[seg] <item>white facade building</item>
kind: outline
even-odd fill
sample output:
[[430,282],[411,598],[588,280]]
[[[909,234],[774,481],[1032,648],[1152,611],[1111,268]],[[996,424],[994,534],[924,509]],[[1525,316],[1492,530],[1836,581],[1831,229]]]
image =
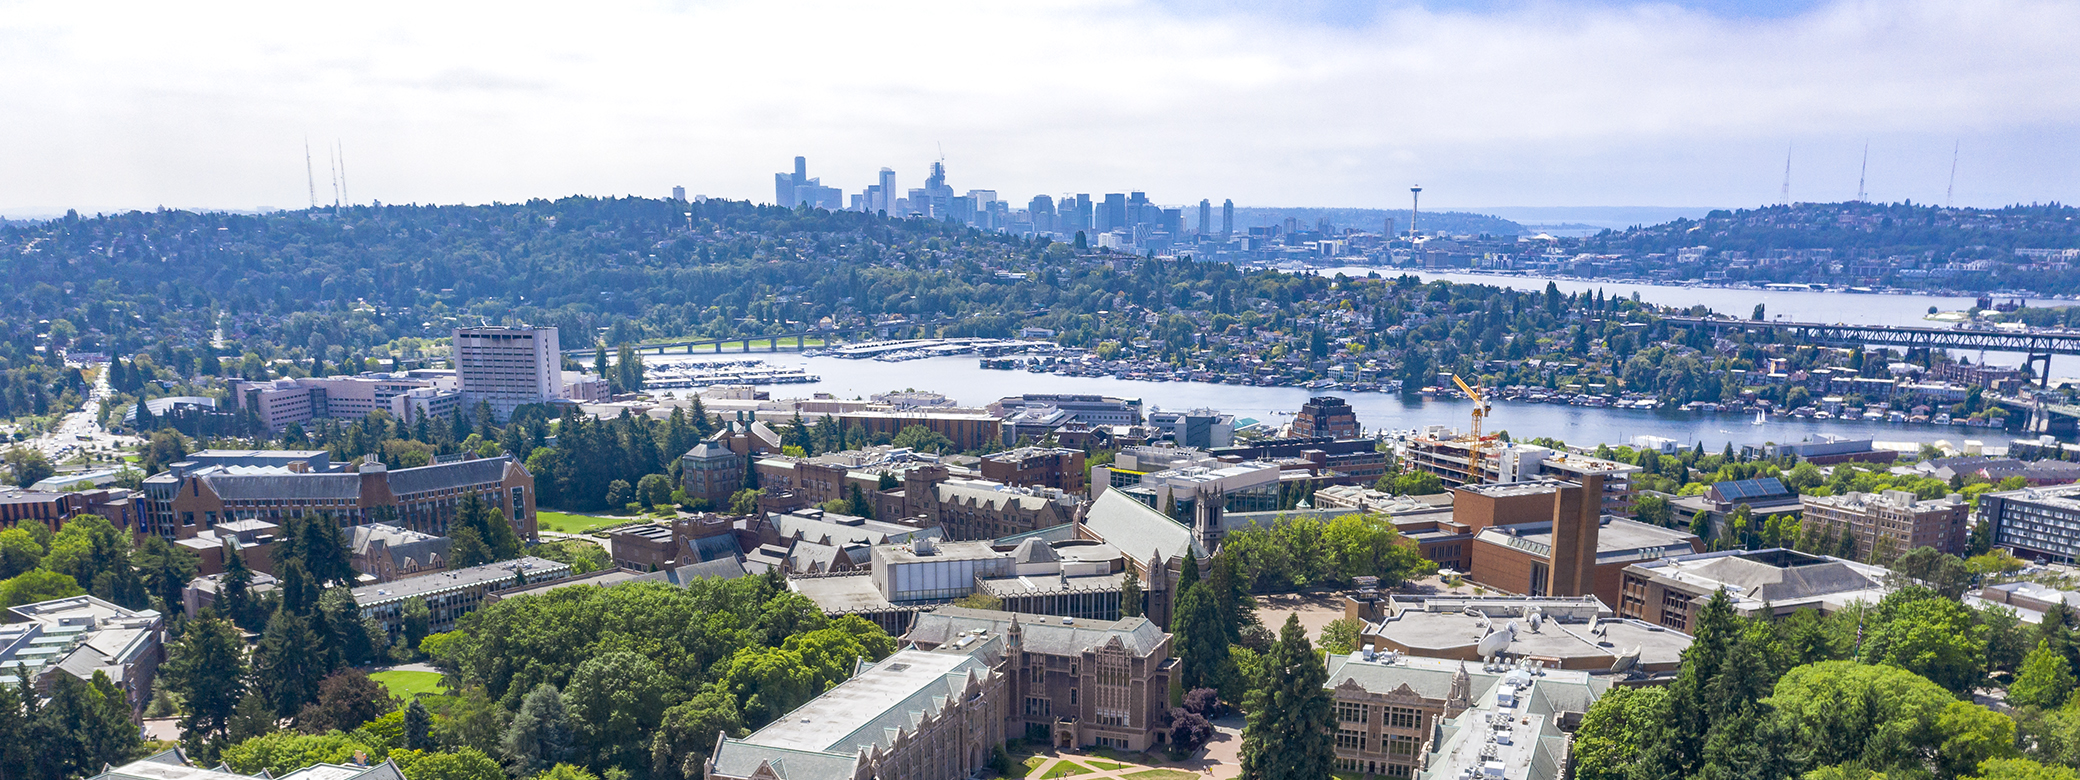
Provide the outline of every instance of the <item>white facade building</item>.
[[500,327],[456,328],[453,332],[453,358],[465,407],[474,408],[480,401],[489,403],[497,420],[504,421],[520,406],[551,401],[564,397],[558,330],[553,328]]

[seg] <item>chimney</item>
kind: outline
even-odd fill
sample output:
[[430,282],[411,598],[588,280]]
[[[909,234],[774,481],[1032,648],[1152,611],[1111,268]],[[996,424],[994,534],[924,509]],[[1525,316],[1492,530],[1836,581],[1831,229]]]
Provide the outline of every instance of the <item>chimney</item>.
[[1553,515],[1553,536],[1547,593],[1552,596],[1576,596],[1594,594],[1594,571],[1600,526],[1604,475],[1589,473],[1582,476],[1578,485],[1565,486],[1555,492]]

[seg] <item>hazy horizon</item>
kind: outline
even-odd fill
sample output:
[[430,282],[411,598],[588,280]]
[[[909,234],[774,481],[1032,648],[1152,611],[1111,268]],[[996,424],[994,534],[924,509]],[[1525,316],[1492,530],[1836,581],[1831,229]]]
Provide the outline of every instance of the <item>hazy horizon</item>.
[[858,193],[883,165],[896,169],[899,188],[920,187],[928,163],[944,154],[955,190],[990,189],[1018,205],[1035,194],[1147,191],[1156,202],[1325,203],[1348,208],[1406,208],[1408,185],[1423,184],[1425,209],[1656,208],[1672,204],[1769,204],[1780,200],[1788,148],[1793,201],[1868,199],[1942,204],[1956,159],[1955,204],[1984,207],[2080,198],[2080,4],[2035,0],[1650,2],[1468,0],[1201,4],[1064,0],[1015,5],[665,2],[591,8],[513,4],[484,9],[375,3],[338,11],[259,5],[229,9],[18,2],[0,17],[0,81],[12,98],[0,126],[0,215],[176,208],[302,208],[311,201],[304,157],[308,138],[318,202],[332,203],[329,149],[341,145],[352,201],[479,203],[583,193],[664,195],[676,184],[693,194],[771,202],[773,176],[802,154],[825,184]]

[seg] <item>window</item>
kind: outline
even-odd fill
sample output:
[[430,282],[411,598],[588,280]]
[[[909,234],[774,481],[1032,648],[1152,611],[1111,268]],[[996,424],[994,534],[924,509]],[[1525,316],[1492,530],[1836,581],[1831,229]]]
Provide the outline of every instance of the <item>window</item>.
[[1051,717],[1051,700],[1039,697],[1027,697],[1025,701],[1024,715],[1035,718],[1046,718]]
[[1367,723],[1369,707],[1363,703],[1340,702],[1336,703],[1336,713],[1339,721],[1361,724]]
[[1422,711],[1414,709],[1399,707],[1387,707],[1386,712],[1386,725],[1393,728],[1406,729],[1415,729],[1420,727],[1422,722]]
[[1385,774],[1390,777],[1411,777],[1413,773],[1413,767],[1408,765],[1401,765],[1389,764],[1385,766]]
[[1336,736],[1336,748],[1341,749],[1363,751],[1366,743],[1366,734],[1362,730],[1346,729],[1340,729]]
[[1390,755],[1403,756],[1413,756],[1417,749],[1417,741],[1413,737],[1397,735],[1388,736],[1387,751]]
[[1069,691],[1069,703],[1072,707],[1077,705],[1077,689],[1071,688]]

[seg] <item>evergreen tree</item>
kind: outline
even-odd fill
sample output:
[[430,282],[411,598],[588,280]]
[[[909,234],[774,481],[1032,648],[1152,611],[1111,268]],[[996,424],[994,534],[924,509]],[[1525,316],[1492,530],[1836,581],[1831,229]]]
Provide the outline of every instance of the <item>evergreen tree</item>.
[[1230,643],[1240,642],[1245,631],[1258,625],[1254,600],[1248,593],[1246,579],[1240,571],[1236,555],[1216,555],[1206,584],[1220,614],[1220,620]]
[[1187,549],[1183,561],[1179,577],[1174,592],[1180,596],[1192,586],[1200,582],[1200,575],[1198,561],[1193,551]]
[[432,720],[430,713],[416,696],[405,708],[403,721],[404,731],[404,747],[412,750],[431,751],[438,747],[431,734]]
[[1137,572],[1129,565],[1126,570],[1122,581],[1120,613],[1123,618],[1142,616],[1143,589]]
[[295,715],[307,703],[316,697],[321,682],[329,671],[325,650],[317,633],[312,630],[308,620],[284,606],[273,615],[252,655],[253,671],[277,717],[286,718]]
[[1331,776],[1334,758],[1333,741],[1335,730],[1332,699],[1324,687],[1327,669],[1309,641],[1296,615],[1289,615],[1278,640],[1264,658],[1263,671],[1247,702],[1249,713],[1240,753],[1242,780],[1317,780]]
[[254,577],[252,571],[245,563],[243,554],[227,541],[224,550],[225,571],[220,581],[219,612],[242,629],[251,631],[261,628],[258,617],[259,608],[254,600],[251,588]]
[[502,737],[501,750],[507,766],[516,778],[530,776],[568,758],[573,742],[574,735],[562,695],[554,685],[546,682],[529,691]]
[[1234,666],[1229,651],[1229,641],[1212,594],[1203,582],[1186,588],[1177,599],[1172,623],[1173,645],[1180,657],[1179,678],[1183,689],[1220,688],[1233,679]]
[[207,740],[220,736],[228,729],[234,710],[245,693],[246,671],[243,642],[235,626],[206,607],[170,648],[162,673],[169,689],[180,697],[185,706],[180,725],[186,747],[190,752],[201,753]]
[[1694,777],[1702,769],[1706,741],[1715,715],[1719,711],[1708,689],[1738,640],[1739,632],[1731,603],[1725,592],[1717,590],[1699,614],[1693,644],[1682,653],[1682,669],[1677,679],[1669,686],[1668,715],[1635,766],[1637,776],[1645,780],[1657,780]]

